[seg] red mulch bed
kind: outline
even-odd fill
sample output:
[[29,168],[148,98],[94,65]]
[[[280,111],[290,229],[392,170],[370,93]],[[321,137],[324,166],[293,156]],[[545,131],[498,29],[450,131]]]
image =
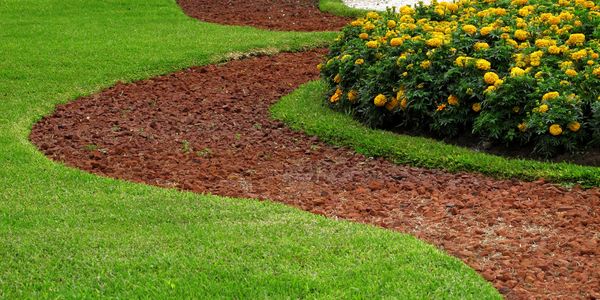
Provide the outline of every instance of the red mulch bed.
[[598,298],[600,294],[600,189],[567,189],[541,181],[498,180],[477,174],[460,173],[456,174],[393,164],[385,160],[365,157],[345,148],[332,147],[314,138],[288,129],[280,122],[271,120],[268,109],[273,103],[305,82],[319,77],[315,67],[325,52],[321,50],[302,53],[289,53],[230,62],[226,64],[192,68],[172,74],[128,84],[119,84],[98,94],[58,107],[55,113],[34,126],[30,139],[52,159],[98,174],[161,186],[227,196],[268,199],[285,203],[314,213],[372,224],[412,234],[433,244],[460,258],[479,272],[509,298]]
[[246,25],[265,29],[291,31],[326,31],[330,30],[337,31],[349,22],[348,18],[336,16],[322,12],[318,8],[318,0],[176,0],[186,14],[203,21],[232,25]]

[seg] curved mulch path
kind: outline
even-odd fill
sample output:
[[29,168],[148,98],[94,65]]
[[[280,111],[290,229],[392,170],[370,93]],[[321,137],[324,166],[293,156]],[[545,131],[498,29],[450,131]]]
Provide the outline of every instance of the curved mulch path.
[[304,82],[319,77],[315,67],[325,52],[321,50],[234,61],[226,64],[192,68],[172,74],[128,84],[119,84],[98,94],[58,107],[55,113],[34,126],[30,139],[52,159],[98,174],[161,186],[235,197],[249,197],[279,201],[314,213],[368,223],[409,233],[429,242],[460,258],[479,272],[509,298],[598,298],[600,294],[600,188],[585,190],[576,187],[570,190],[539,181],[498,180],[476,174],[458,173],[396,165],[385,160],[368,158],[345,148],[336,148],[285,127],[282,123],[270,119],[269,106]]
[[186,14],[203,21],[232,25],[243,25],[274,30],[297,31],[319,31],[338,30],[348,23],[350,19],[321,12],[318,8],[318,0],[176,0]]

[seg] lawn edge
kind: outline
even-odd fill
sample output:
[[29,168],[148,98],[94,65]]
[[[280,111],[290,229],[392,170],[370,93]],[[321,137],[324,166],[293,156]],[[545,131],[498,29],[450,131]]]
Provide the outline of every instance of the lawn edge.
[[518,179],[528,181],[543,180],[567,186],[579,185],[585,188],[600,187],[600,168],[563,163],[555,163],[521,159],[511,159],[476,151],[427,138],[407,136],[378,129],[371,129],[347,115],[329,109],[322,100],[326,87],[322,81],[318,80],[303,85],[271,107],[272,117],[285,123],[293,129],[314,135],[331,144],[348,147],[361,154],[372,157],[382,157],[398,164],[404,164],[432,169],[442,169],[453,173],[464,172],[475,172],[501,179]]
[[349,17],[361,17],[366,14],[368,10],[359,9],[350,7],[344,4],[342,0],[319,0],[319,10],[330,13],[335,15]]

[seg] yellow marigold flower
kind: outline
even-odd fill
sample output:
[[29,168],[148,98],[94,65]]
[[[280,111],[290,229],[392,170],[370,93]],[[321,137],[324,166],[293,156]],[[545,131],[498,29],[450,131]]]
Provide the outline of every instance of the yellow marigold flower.
[[571,85],[571,82],[565,80],[561,80],[559,83],[560,85],[567,86]]
[[536,47],[543,48],[555,45],[557,43],[553,40],[549,39],[537,39],[535,42]]
[[570,122],[567,127],[569,127],[567,128],[573,132],[576,132],[580,130],[581,124],[579,122],[575,121],[571,122]]
[[322,70],[323,66],[322,62],[321,64],[320,62],[317,66],[317,70],[320,70],[318,71]]
[[446,108],[446,104],[444,103],[439,105],[438,106],[436,110],[437,111],[442,111]]
[[342,79],[341,75],[339,73],[337,74],[336,75],[333,80],[335,83],[340,83]]
[[528,32],[524,30],[519,29],[515,31],[514,35],[516,39],[522,41],[527,40],[528,36],[529,38],[529,34]]
[[362,19],[357,19],[359,20],[355,20],[351,22],[351,25],[355,27],[362,26],[364,23]]
[[550,134],[554,136],[558,136],[561,135],[563,131],[561,126],[557,124],[554,124],[550,126],[549,129]]
[[400,8],[400,13],[403,15],[411,15],[415,13],[415,10],[411,7],[407,5],[404,6]]
[[522,6],[527,4],[528,2],[528,0],[512,0],[511,3],[511,4],[515,5],[519,5]]
[[559,97],[560,95],[560,93],[555,91],[553,92],[549,92],[543,95],[542,100],[545,101],[551,100]]
[[523,122],[519,124],[518,123],[517,127],[521,132],[525,132],[527,129],[527,127],[525,123]]
[[396,21],[392,20],[388,20],[387,24],[388,28],[395,28],[397,25]]
[[482,36],[486,36],[490,34],[493,30],[494,28],[491,26],[485,26],[480,29],[480,33]]
[[585,35],[580,33],[570,34],[569,38],[566,43],[569,45],[582,45],[585,41]]
[[499,79],[494,82],[494,86],[497,88],[501,86],[504,82],[503,80]]
[[555,46],[551,46],[548,48],[548,52],[551,54],[555,54],[553,55],[559,54],[561,53],[561,49],[559,47]]
[[543,56],[544,52],[542,51],[536,51],[532,53],[531,52],[530,57],[532,59],[538,60]]
[[364,64],[364,59],[360,58],[355,61],[355,65],[360,65]]
[[490,86],[484,90],[484,93],[490,93],[496,91],[497,88],[496,87],[492,85],[493,86]]
[[591,65],[589,66],[594,65],[595,62],[593,60],[588,60],[587,63],[586,61],[587,65]]
[[537,80],[538,79],[542,78],[544,73],[540,71],[538,72],[536,72],[534,76]]
[[543,104],[538,107],[538,112],[542,113],[546,113],[549,109],[549,106],[545,104]]
[[447,100],[448,100],[448,104],[455,106],[459,104],[459,100],[457,96],[453,95],[450,95]]
[[475,50],[479,51],[480,50],[485,49],[489,49],[489,44],[485,42],[476,42],[474,46]]
[[476,67],[481,70],[489,70],[491,67],[491,63],[488,61],[484,59],[477,59],[476,63]]
[[379,94],[374,98],[374,102],[375,106],[380,107],[384,106],[387,102],[387,99],[385,95],[381,94]]
[[466,66],[466,61],[467,63],[468,58],[464,56],[460,56],[456,58],[455,63],[458,66],[462,67]]
[[529,15],[530,13],[529,9],[528,9],[525,7],[522,8],[517,11],[518,15],[523,16],[521,17],[525,17]]
[[552,25],[556,25],[560,24],[561,20],[562,19],[558,16],[553,16],[548,19],[548,23]]
[[464,25],[463,27],[462,25],[462,30],[467,33],[471,35],[472,35],[477,32],[477,28],[473,25]]
[[400,103],[400,105],[402,109],[406,109],[406,108],[408,104],[408,102],[406,98],[403,98]]
[[484,80],[488,85],[492,85],[495,84],[496,81],[499,80],[499,77],[496,73],[492,72],[486,72],[484,75]]
[[508,44],[513,47],[516,48],[518,48],[518,44],[515,40],[511,39],[506,39],[507,44]]
[[393,47],[401,46],[403,44],[404,40],[403,38],[394,38],[390,40],[390,45]]
[[343,91],[342,90],[338,88],[335,92],[330,98],[330,102],[333,103],[338,102],[341,97],[343,93]]
[[357,99],[358,95],[357,91],[355,90],[350,90],[347,95],[348,99],[350,102],[354,102]]
[[379,14],[377,12],[371,11],[372,12],[368,12],[367,15],[368,18],[376,19],[379,18]]
[[369,38],[369,34],[365,33],[360,33],[359,36],[359,38],[365,40]]
[[375,25],[369,22],[367,23],[364,25],[363,24],[363,29],[369,31],[374,29],[375,27]]
[[600,77],[600,68],[595,68],[592,72],[592,74]]
[[458,11],[459,8],[457,4],[453,3],[447,3],[446,6],[447,9],[454,13],[454,12]]
[[511,69],[511,74],[510,72],[511,77],[516,77],[523,76],[525,74],[525,70],[522,69],[518,67],[515,67]]
[[577,76],[577,74],[578,74],[576,70],[572,69],[567,69],[565,72],[566,75],[572,77]]
[[400,99],[404,98],[405,94],[405,92],[404,88],[402,88],[397,92],[396,97],[396,99]]
[[481,111],[482,105],[481,107],[481,103],[476,103],[472,104],[472,107],[471,107],[474,112],[478,112]]
[[436,48],[441,46],[443,44],[443,40],[441,38],[435,37],[434,38],[428,39],[426,42],[426,43],[428,46]]
[[559,64],[559,65],[561,69],[565,69],[572,68],[570,67],[574,64],[573,63],[572,61],[564,61]]
[[422,61],[420,65],[422,67],[420,68],[427,69],[431,66],[431,61],[427,60],[423,60],[425,61]]
[[586,50],[581,50],[574,52],[571,54],[571,58],[574,60],[580,60],[587,57],[587,55],[588,55]]
[[366,46],[369,48],[378,48],[379,44],[377,41],[370,41],[366,43]]
[[389,102],[388,101],[385,105],[385,108],[389,111],[391,111],[397,107],[399,103],[399,101],[395,98],[392,97]]

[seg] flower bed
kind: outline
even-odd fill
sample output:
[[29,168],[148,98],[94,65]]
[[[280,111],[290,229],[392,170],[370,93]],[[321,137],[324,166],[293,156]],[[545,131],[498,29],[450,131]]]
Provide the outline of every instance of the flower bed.
[[372,12],[348,25],[333,45],[325,63],[319,65],[322,76],[330,86],[329,101],[333,107],[347,111],[371,126],[398,126],[429,131],[442,137],[453,136],[469,131],[482,139],[507,144],[532,144],[536,153],[547,156],[566,151],[573,152],[600,144],[600,7],[589,1],[549,1],[506,0],[485,2],[465,1],[454,3],[435,3],[429,6],[403,7],[396,13],[391,11],[381,14]]

